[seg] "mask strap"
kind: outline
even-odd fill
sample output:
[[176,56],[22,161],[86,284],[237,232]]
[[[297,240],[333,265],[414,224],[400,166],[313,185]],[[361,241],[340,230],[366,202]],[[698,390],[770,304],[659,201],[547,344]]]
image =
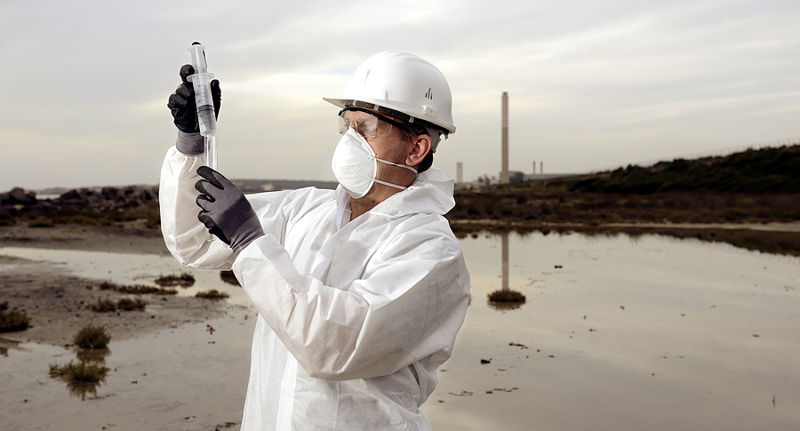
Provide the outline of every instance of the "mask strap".
[[373,181],[380,184],[398,189],[403,190],[407,189],[407,187],[403,186],[401,186],[391,183],[377,179],[373,178]]
[[416,175],[418,174],[418,171],[414,168],[410,166],[402,164],[396,163],[386,160],[375,157],[374,156],[375,160],[376,160],[382,163],[407,169],[411,171]]

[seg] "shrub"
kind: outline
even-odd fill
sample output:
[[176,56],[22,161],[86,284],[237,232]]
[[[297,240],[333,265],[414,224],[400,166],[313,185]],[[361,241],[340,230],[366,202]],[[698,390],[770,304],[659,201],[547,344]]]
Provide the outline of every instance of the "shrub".
[[493,308],[499,310],[504,311],[516,309],[522,306],[526,302],[526,298],[522,293],[512,290],[501,289],[493,292],[489,295],[488,305]]
[[525,295],[517,291],[511,290],[502,289],[493,292],[488,295],[490,301],[495,302],[504,302],[521,303],[525,303],[526,299]]
[[185,272],[179,275],[163,275],[159,277],[154,282],[160,286],[165,286],[169,287],[174,286],[188,287],[193,285],[195,282],[195,278],[190,274]]
[[123,298],[118,301],[117,306],[118,309],[124,311],[144,311],[147,304],[146,302],[140,299],[136,298],[136,299]]
[[106,332],[104,327],[100,326],[91,326],[91,325],[83,328],[76,334],[73,340],[74,344],[82,348],[89,349],[101,349],[106,348],[108,343],[111,339],[110,335]]
[[195,296],[199,298],[207,299],[212,300],[219,300],[230,297],[227,293],[218,291],[215,289],[210,289],[212,290],[202,292],[198,292]]
[[233,272],[234,271],[220,271],[220,279],[224,282],[232,285],[239,286],[241,285]]
[[8,302],[3,302],[0,306],[0,333],[5,332],[12,332],[26,330],[29,326],[29,318],[25,312],[14,310],[8,311]]
[[104,281],[98,286],[100,290],[116,290],[118,286],[115,284],[110,282]]
[[144,294],[171,295],[177,294],[177,291],[173,289],[166,289],[152,286],[140,285],[123,285],[117,287],[115,291],[126,294],[137,294],[135,295]]
[[98,299],[97,303],[90,305],[90,309],[95,312],[112,312],[116,311],[116,305],[113,301],[106,299]]
[[[145,294],[172,295],[177,293],[174,289],[165,289],[157,287],[137,284],[133,285],[120,285],[106,281],[104,281],[97,286],[101,290],[112,290],[126,294],[136,294],[134,295]],[[111,312],[115,310],[107,310]]]

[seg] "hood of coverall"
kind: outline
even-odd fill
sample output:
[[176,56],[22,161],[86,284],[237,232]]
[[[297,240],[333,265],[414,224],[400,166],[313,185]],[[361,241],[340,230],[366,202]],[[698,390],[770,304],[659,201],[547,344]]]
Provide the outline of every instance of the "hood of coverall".
[[[432,168],[416,176],[416,180],[406,189],[391,196],[371,209],[370,213],[396,217],[420,213],[444,215],[456,205],[453,197],[454,179],[438,169]],[[337,189],[337,199],[342,199],[348,196],[340,184]]]

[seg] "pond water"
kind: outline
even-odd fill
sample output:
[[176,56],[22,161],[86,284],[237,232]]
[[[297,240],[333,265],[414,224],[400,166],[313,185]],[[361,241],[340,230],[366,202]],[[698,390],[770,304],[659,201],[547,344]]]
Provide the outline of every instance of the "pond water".
[[[481,236],[461,240],[472,278],[471,305],[452,358],[442,367],[439,386],[422,409],[435,429],[569,430],[800,429],[800,369],[800,258],[750,252],[727,245],[644,235],[634,239],[624,236],[534,235]],[[106,363],[111,370],[105,383],[84,400],[71,395],[64,382],[48,377],[48,364],[72,360],[76,353],[58,346],[6,343],[8,350],[0,359],[0,409],[7,429],[113,429],[208,430],[240,419],[249,363],[249,347],[254,311],[241,306],[223,318],[163,330],[132,340],[112,341]],[[12,248],[0,248],[0,254],[59,262],[78,275],[129,284],[184,270],[169,257]],[[526,302],[516,309],[499,309],[487,303],[488,294],[504,287],[525,294]],[[192,271],[199,290],[222,287],[218,272]],[[230,302],[247,304],[243,292],[229,287]]]

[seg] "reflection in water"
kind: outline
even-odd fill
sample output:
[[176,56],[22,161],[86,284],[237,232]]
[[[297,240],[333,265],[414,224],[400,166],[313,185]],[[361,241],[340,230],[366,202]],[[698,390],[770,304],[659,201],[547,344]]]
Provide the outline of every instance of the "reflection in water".
[[519,308],[526,302],[526,297],[520,292],[510,289],[509,284],[509,232],[504,232],[500,234],[501,238],[501,277],[502,281],[501,288],[489,294],[487,302],[490,307],[497,310],[511,310]]
[[703,242],[726,243],[738,248],[780,255],[800,256],[800,232],[791,229],[785,230],[775,230],[722,227],[648,226],[611,226],[593,227],[564,226],[560,227],[547,227],[518,227],[513,230],[523,237],[533,232],[537,232],[544,236],[554,232],[562,235],[577,233],[588,237],[613,238],[623,235],[635,240],[643,236],[652,235],[689,240],[698,240]]
[[[482,430],[487,429],[519,430],[532,429],[618,431],[700,429],[760,429],[781,430],[800,429],[800,398],[799,343],[800,275],[798,258],[752,253],[724,245],[645,234],[632,241],[627,235],[592,236],[563,233],[553,229],[548,234],[533,232],[526,236],[509,234],[509,288],[522,291],[531,301],[515,311],[498,312],[482,299],[471,306],[453,353],[440,376],[439,385],[422,408],[434,429]],[[501,287],[498,268],[502,237],[481,235],[461,241],[473,284],[472,293],[478,299]],[[519,387],[510,394],[494,389]],[[471,397],[453,396],[464,391],[473,392]],[[490,365],[479,362],[492,357]]]
[[78,360],[82,362],[88,362],[105,363],[105,358],[111,353],[110,349],[106,348],[100,349],[85,349],[77,348],[75,352]]
[[49,373],[51,378],[59,378],[66,382],[70,394],[85,400],[87,393],[97,397],[97,387],[104,383],[107,373],[111,370],[103,364],[90,361],[82,361],[76,364],[72,362],[62,366],[55,364],[51,364]]
[[509,271],[508,273],[509,266],[508,262],[509,256],[509,252],[508,233],[504,232],[501,236],[501,250],[502,262],[501,266],[502,274],[502,290],[509,290]]
[[19,349],[18,344],[19,346],[20,342],[15,340],[9,339],[4,338],[0,337],[0,355],[4,356],[8,356],[8,348],[15,349]]
[[78,397],[82,400],[86,399],[87,393],[97,398],[97,388],[105,382],[107,374],[110,370],[105,364],[105,359],[111,352],[109,348],[95,349],[89,349],[75,348],[75,354],[79,362],[76,364],[71,361],[67,364],[62,366],[55,364],[50,364],[50,377],[55,378],[59,378],[65,382],[69,393],[73,396]]

